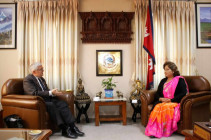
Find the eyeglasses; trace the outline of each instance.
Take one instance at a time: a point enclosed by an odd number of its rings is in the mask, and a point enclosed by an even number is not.
[[[39,71],[44,71],[44,69],[42,68],[40,69],[36,69]]]

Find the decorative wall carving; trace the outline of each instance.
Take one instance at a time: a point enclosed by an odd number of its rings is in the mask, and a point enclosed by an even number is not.
[[[135,12],[79,12],[80,15],[82,20],[82,30],[81,35],[82,33],[82,38],[81,38],[83,43],[130,43],[132,39],[131,36],[132,33],[131,28],[131,20],[133,19],[134,13]]]

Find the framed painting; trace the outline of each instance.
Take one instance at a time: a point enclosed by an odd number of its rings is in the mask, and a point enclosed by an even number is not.
[[[211,48],[211,3],[196,3],[196,15],[197,31],[197,48]]]
[[[12,3],[0,3],[0,49],[16,49],[16,4]]]
[[[122,50],[96,50],[96,75],[99,76],[122,76]]]

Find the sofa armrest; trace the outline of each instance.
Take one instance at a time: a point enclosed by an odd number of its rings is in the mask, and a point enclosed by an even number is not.
[[[141,103],[141,121],[142,125],[146,126],[148,121],[148,116],[150,112],[149,113],[148,105],[152,104],[154,100],[154,98],[156,91],[154,90],[142,90],[141,93],[140,97]]]
[[[180,109],[181,113],[181,117],[180,120],[184,120],[182,122],[182,129],[192,129],[193,123],[193,122],[198,121],[209,121],[210,115],[210,110],[211,92],[209,91],[202,91],[200,92],[190,93],[184,97],[182,99],[180,103],[181,108]],[[201,115],[202,114],[204,115]]]
[[[2,106],[12,106],[24,108],[38,110],[44,110],[42,109],[47,110],[45,109],[46,107],[44,101],[41,97],[37,96],[25,95],[5,95],[7,96],[3,96],[1,102],[2,100]]]
[[[181,103],[180,101],[180,106],[183,106],[189,101],[199,102],[205,100],[209,101],[210,100],[211,92],[211,91],[202,91],[200,92],[190,93],[182,98]],[[182,112],[183,108],[181,108],[181,110]],[[207,97],[207,99],[205,98],[203,97]]]
[[[46,107],[44,100],[40,97],[39,96],[25,95],[5,95],[4,97],[3,95],[1,102],[2,100],[3,112],[3,117],[5,117],[12,114],[15,114],[21,117],[24,121],[24,127],[29,128],[38,129],[42,129],[47,128],[47,124]]]
[[[74,115],[74,96],[73,91],[62,91],[63,94],[59,96],[57,96],[58,98],[59,99],[67,102],[70,109],[73,115]]]
[[[145,101],[147,104],[148,105],[153,103],[155,94],[156,92],[156,90],[142,90],[141,93],[140,98],[141,96],[141,100]]]

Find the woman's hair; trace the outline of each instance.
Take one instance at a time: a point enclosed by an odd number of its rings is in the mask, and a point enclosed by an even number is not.
[[[29,71],[32,75],[33,71],[34,71],[38,69],[38,67],[42,65],[40,62],[36,62],[32,64],[31,64],[29,68]]]
[[[163,67],[165,70],[165,66],[168,66],[173,72],[173,76],[175,77],[176,76],[180,76],[180,73],[175,63],[168,61],[164,63]]]

